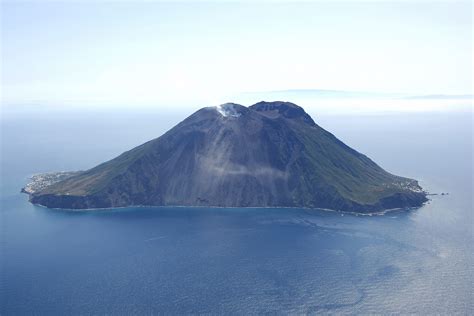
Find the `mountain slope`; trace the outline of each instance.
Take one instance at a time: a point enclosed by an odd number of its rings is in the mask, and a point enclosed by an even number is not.
[[[229,104],[201,109],[161,136],[96,167],[49,186],[30,195],[31,202],[54,208],[103,208],[136,205],[166,205],[246,207],[300,207],[323,208],[347,211],[375,211],[392,208],[420,206],[427,198],[415,180],[395,176],[385,171],[367,157],[350,148],[330,133],[319,127],[301,107],[287,102],[260,102],[248,108],[235,104]]]

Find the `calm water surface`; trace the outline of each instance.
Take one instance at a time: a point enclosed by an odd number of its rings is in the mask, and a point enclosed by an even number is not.
[[[351,146],[366,154],[391,172],[419,179],[422,186],[434,193],[449,192],[448,196],[433,196],[429,204],[415,211],[390,213],[384,216],[352,216],[314,210],[278,209],[135,208],[96,212],[76,212],[54,211],[30,205],[26,196],[18,193],[30,174],[47,171],[85,169],[158,135],[176,123],[183,115],[143,113],[139,114],[81,113],[32,114],[6,115],[2,121],[1,246],[0,315],[38,314],[60,314],[227,313],[407,313],[430,314],[473,314],[473,254],[472,159],[472,114],[422,114],[352,117],[314,115],[315,120]]]

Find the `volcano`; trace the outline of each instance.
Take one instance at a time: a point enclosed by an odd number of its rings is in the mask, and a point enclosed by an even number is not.
[[[79,209],[109,208],[131,206],[195,206],[218,207],[275,207],[320,208],[350,212],[375,212],[389,209],[421,206],[426,200],[426,194],[415,180],[394,175],[384,170],[369,158],[346,145],[333,135],[316,124],[303,108],[289,102],[260,102],[249,107],[231,103],[200,109],[160,137],[147,142],[89,170],[74,173],[70,176],[36,190],[28,191],[32,203],[52,208]]]

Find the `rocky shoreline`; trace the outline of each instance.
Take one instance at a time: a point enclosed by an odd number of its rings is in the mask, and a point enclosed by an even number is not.
[[[419,206],[413,206],[389,208],[376,210],[358,211],[348,211],[325,208],[317,208],[290,206],[251,206],[243,207],[221,206],[208,206],[200,205],[196,206],[188,205],[138,205],[116,206],[101,207],[79,208],[54,207],[43,205],[35,200],[35,193],[37,193],[48,186],[66,179],[79,174],[84,171],[74,171],[68,172],[62,171],[60,172],[51,172],[33,175],[28,179],[32,180],[26,184],[24,188],[21,189],[21,193],[29,194],[29,201],[33,204],[42,207],[52,209],[77,212],[78,211],[104,211],[116,209],[137,208],[160,208],[165,207],[188,208],[201,208],[203,207],[219,209],[223,208],[227,209],[238,208],[261,209],[272,209],[276,208],[287,209],[298,209],[313,210],[327,212],[335,212],[343,214],[348,214],[358,216],[379,216],[393,212],[416,209],[424,205],[428,201],[427,197]],[[426,196],[439,195],[436,193],[428,193],[423,191]],[[447,195],[447,193],[439,194],[440,195]]]

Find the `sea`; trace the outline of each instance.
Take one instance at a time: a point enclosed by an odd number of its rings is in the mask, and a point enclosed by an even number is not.
[[[334,134],[347,144],[370,157],[389,172],[419,180],[421,186],[431,194],[429,203],[417,209],[400,210],[372,216],[352,215],[314,209],[239,208],[134,207],[99,211],[76,211],[54,210],[32,205],[20,190],[33,174],[54,171],[85,170],[160,135],[187,116],[181,111],[127,110],[46,110],[32,106],[3,114],[1,119],[0,310],[0,315],[133,314],[419,314],[474,315],[473,282],[473,172],[472,151],[473,117],[471,111],[432,111],[392,113],[327,114],[310,113],[318,124]]]

